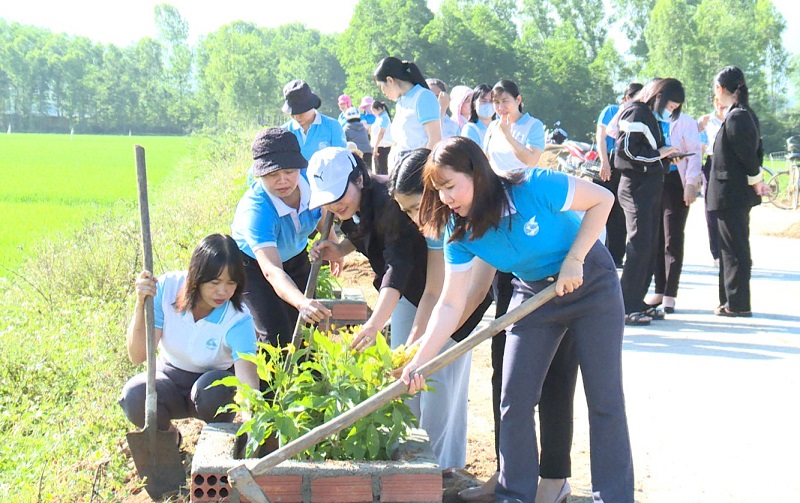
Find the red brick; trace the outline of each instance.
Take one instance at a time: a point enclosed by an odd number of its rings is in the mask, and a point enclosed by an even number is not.
[[[430,474],[399,474],[389,475],[381,477],[381,493],[380,500],[382,503],[387,502],[440,502],[443,496],[442,479],[440,475],[432,473]]]
[[[342,476],[338,477],[317,478],[311,480],[311,503],[367,503],[373,501],[371,477],[357,476]]]
[[[256,482],[266,494],[269,500],[273,503],[303,503],[302,485],[303,479],[302,475],[293,476],[285,475],[263,475],[255,478]],[[247,501],[244,497],[243,500]]]

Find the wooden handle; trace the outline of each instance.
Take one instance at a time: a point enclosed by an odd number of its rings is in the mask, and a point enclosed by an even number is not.
[[[152,297],[146,295],[145,300],[146,361],[147,371],[145,411],[145,423],[144,430],[157,430],[157,396],[155,384],[155,351],[154,301]],[[153,273],[153,259],[149,211],[145,154],[144,147],[135,144],[134,149],[137,174],[138,199],[140,214],[141,237],[143,251],[144,269]]]
[[[318,277],[323,261],[320,257],[313,262],[305,289],[304,294],[306,298],[313,299],[316,291]],[[305,324],[302,316],[298,315],[292,339],[293,346],[297,348],[300,347],[303,341],[302,329]],[[333,212],[327,211],[320,239],[328,239],[331,230],[333,225],[334,216]],[[287,359],[286,369],[288,370],[291,359]]]
[[[269,469],[315,445],[324,439],[338,432],[407,392],[407,387],[402,381],[397,380],[383,390],[346,412],[317,427],[274,452],[263,458],[249,470],[243,463],[228,471],[229,479],[234,487],[253,502],[265,502],[252,492],[253,487],[259,487],[253,483],[253,477],[265,474]],[[469,351],[482,342],[490,338],[540,307],[555,296],[555,284],[552,284],[511,311],[493,321],[483,329],[473,332],[470,336],[434,358],[417,370],[417,374],[428,377]]]

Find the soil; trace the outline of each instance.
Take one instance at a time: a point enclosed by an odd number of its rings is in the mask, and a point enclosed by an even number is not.
[[[464,469],[455,471],[443,477],[444,503],[456,503],[461,501],[457,496],[458,490],[476,485],[490,477],[495,472],[494,428],[491,404],[491,372],[490,345],[485,343],[474,349],[470,379],[469,402],[467,464]],[[751,233],[800,238],[800,212],[784,211],[766,204],[754,209],[751,215]],[[372,272],[367,260],[358,254],[352,254],[347,259],[340,282],[347,287],[357,287],[361,289],[370,306],[374,306],[378,294],[372,285]],[[588,438],[576,440],[572,454],[573,471],[572,476],[573,493],[569,500],[572,503],[590,503],[592,499],[587,488],[579,487],[579,481],[587,481],[591,479],[589,471]],[[193,419],[177,420],[177,425],[183,436],[182,453],[184,457],[188,478],[195,446],[203,426],[201,421]],[[131,474],[126,484],[126,495],[118,500],[127,503],[142,503],[151,501],[142,487],[131,460],[130,465]],[[168,496],[164,502],[189,502],[189,494]],[[119,448],[128,455],[126,443],[121,439]],[[637,473],[637,477],[650,477],[650,474]],[[493,314],[490,308],[489,315]]]

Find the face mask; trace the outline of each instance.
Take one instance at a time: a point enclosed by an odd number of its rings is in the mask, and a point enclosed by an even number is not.
[[[661,115],[656,115],[657,119],[663,122],[670,122],[671,120],[672,113],[670,112],[666,109],[664,109],[661,113]]]
[[[494,114],[494,107],[492,103],[480,103],[477,108],[477,115],[482,118],[491,118]]]

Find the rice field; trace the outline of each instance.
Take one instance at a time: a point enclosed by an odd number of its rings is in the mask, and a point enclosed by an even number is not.
[[[189,152],[191,140],[187,137],[121,136],[35,134],[0,134],[0,276],[5,276],[19,265],[42,238],[55,236],[78,226],[98,212],[109,209],[119,201],[136,201],[137,193],[133,144],[139,144],[145,147],[149,188],[157,187]]]

